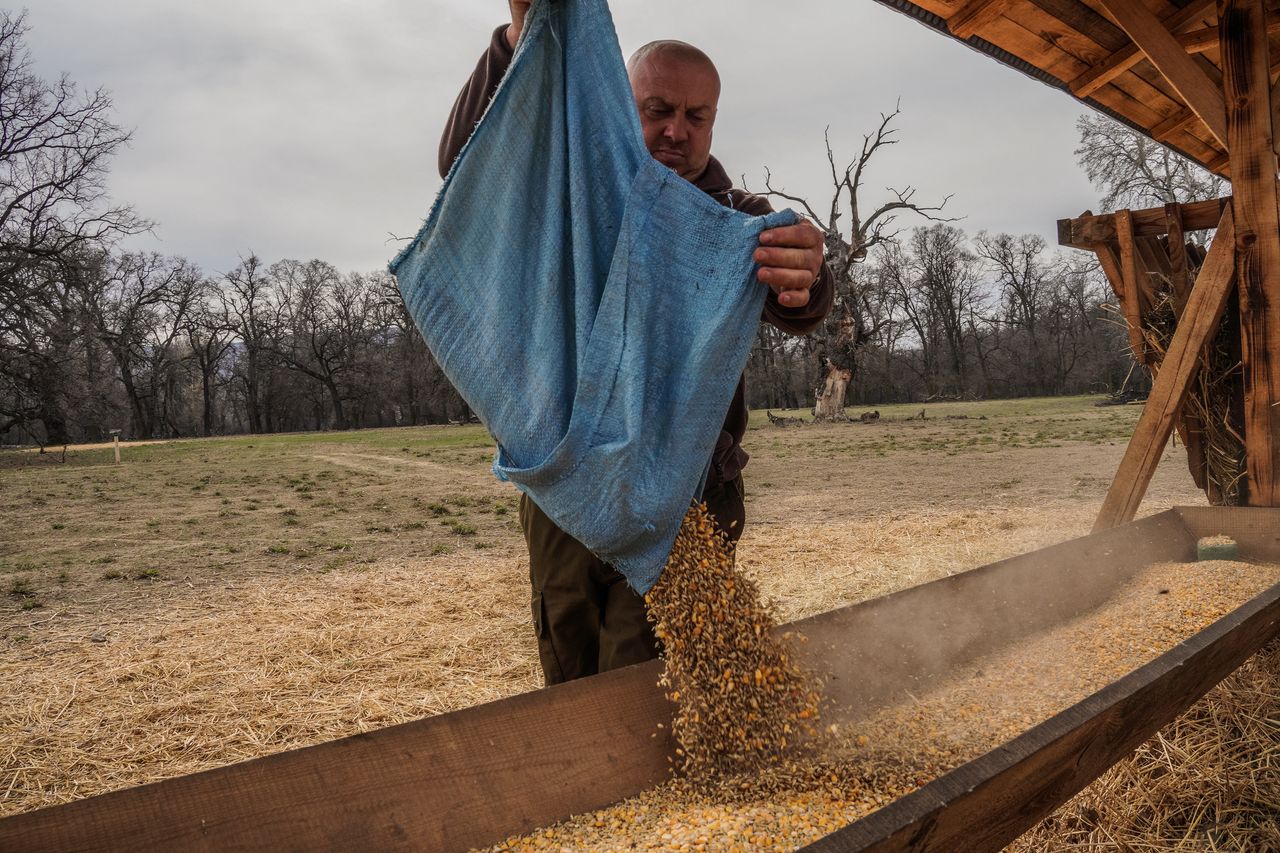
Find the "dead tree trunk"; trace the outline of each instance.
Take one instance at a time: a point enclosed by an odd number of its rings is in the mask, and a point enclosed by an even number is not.
[[[848,420],[844,411],[846,393],[855,373],[861,345],[874,338],[890,320],[883,300],[872,298],[867,277],[858,275],[857,267],[875,245],[892,242],[898,232],[892,227],[896,216],[909,211],[932,221],[953,221],[933,215],[945,206],[947,198],[936,206],[922,206],[912,201],[916,190],[909,186],[902,190],[888,189],[895,198],[885,202],[866,215],[859,196],[867,163],[881,146],[895,144],[896,129],[889,127],[900,110],[882,116],[876,132],[864,136],[861,153],[841,171],[837,166],[829,139],[825,143],[834,188],[827,216],[819,215],[806,199],[775,189],[766,169],[765,194],[798,204],[824,233],[826,262],[832,274],[835,291],[832,313],[817,336],[820,340],[815,350],[824,384],[815,392],[814,420]],[[842,232],[841,218],[849,216],[848,237]]]

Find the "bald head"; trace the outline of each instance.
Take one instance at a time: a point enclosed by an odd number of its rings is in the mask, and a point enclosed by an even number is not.
[[[664,40],[643,45],[628,61],[627,68],[647,147],[653,157],[692,182],[705,170],[710,154],[712,132],[720,91],[720,79],[714,64],[704,52],[682,41]]]

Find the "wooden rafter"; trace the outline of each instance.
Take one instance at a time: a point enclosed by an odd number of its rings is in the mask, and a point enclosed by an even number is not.
[[[1266,22],[1268,17],[1262,0],[1219,0],[1221,52],[1233,177],[1233,211],[1235,216],[1245,394],[1244,417],[1248,502],[1255,505],[1280,506],[1280,212],[1275,183],[1277,171]]]
[[[1219,28],[1215,25],[1183,33],[1177,36],[1179,42],[1189,53],[1202,53],[1219,48]],[[1269,36],[1280,32],[1280,20],[1274,18],[1267,24],[1267,32]]]
[[[1198,63],[1190,56],[1165,25],[1141,3],[1133,0],[1100,0],[1101,5],[1112,15],[1146,57],[1167,80],[1186,104],[1205,124],[1221,145],[1227,146],[1226,113],[1221,90]]]
[[[1135,45],[1129,45],[1114,53],[1070,82],[1068,87],[1079,99],[1088,97],[1126,72],[1145,58],[1143,52]],[[1166,18],[1162,23],[1172,32],[1179,32],[1185,28],[1200,24],[1214,9],[1214,0],[1196,0]]]
[[[999,17],[1013,4],[1012,0],[970,0],[946,21],[948,28],[955,37],[962,39],[967,39],[979,30]]]
[[[1228,209],[1222,216],[1217,235],[1192,290],[1185,309],[1156,375],[1151,392],[1094,525],[1094,531],[1104,530],[1132,520],[1145,494],[1196,372],[1203,348],[1217,330],[1230,295],[1236,267],[1235,248],[1236,242],[1232,211]]]

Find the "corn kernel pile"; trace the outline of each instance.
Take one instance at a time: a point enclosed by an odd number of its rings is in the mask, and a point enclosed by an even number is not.
[[[1147,662],[1280,580],[1280,566],[1213,561],[1155,564],[1139,572],[1100,607],[960,667],[947,678],[864,717],[827,724],[809,748],[750,774],[725,777],[708,786],[680,776],[623,802],[496,845],[493,850],[595,850],[784,851],[796,849],[862,817],[1014,737]],[[826,708],[828,721],[836,718],[839,709]],[[732,713],[714,703],[717,713]]]
[[[645,598],[666,665],[660,683],[678,708],[672,724],[681,771],[695,784],[775,767],[816,732],[821,691],[815,677],[797,664],[792,645],[796,636],[775,634],[776,620],[754,582],[735,569],[732,546],[702,504],[687,513],[663,573]]]

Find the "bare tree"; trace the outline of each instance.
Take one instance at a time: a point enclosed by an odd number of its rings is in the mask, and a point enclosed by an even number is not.
[[[901,110],[897,106],[893,112],[881,115],[881,122],[874,132],[864,135],[860,154],[843,167],[838,166],[827,130],[824,136],[833,189],[831,201],[825,212],[820,214],[806,199],[774,188],[771,173],[766,169],[765,194],[798,204],[824,233],[826,261],[833,275],[835,296],[833,308],[817,338],[816,354],[822,369],[822,385],[816,392],[814,415],[816,420],[845,420],[844,408],[848,386],[856,370],[859,350],[865,342],[879,334],[888,321],[883,303],[870,297],[869,287],[877,278],[860,274],[858,266],[873,248],[893,241],[901,230],[895,222],[904,211],[941,223],[955,220],[934,215],[944,208],[951,196],[932,206],[915,203],[916,189],[908,185],[903,189],[886,188],[891,198],[868,210],[862,198],[866,170],[874,154],[883,147],[897,143],[897,129],[890,126]]]
[[[154,253],[135,253],[120,256],[103,265],[100,280],[86,283],[84,289],[97,291],[91,301],[97,333],[114,358],[121,383],[130,405],[134,437],[149,438],[163,431],[172,436],[183,433],[174,416],[174,405],[180,380],[179,367],[185,353],[179,346],[187,326],[187,318],[197,301],[202,280],[199,270],[183,258],[166,258]]]
[[[1077,121],[1081,144],[1075,151],[1078,163],[1084,169],[1089,180],[1103,195],[1100,204],[1105,211],[1162,205],[1173,202],[1186,202],[1216,198],[1225,193],[1225,181],[1162,145],[1103,115],[1092,113],[1081,116]]]
[[[218,282],[211,280],[200,281],[197,295],[183,326],[191,358],[199,373],[201,385],[201,434],[207,436],[215,433],[215,400],[219,371],[236,340],[235,327],[223,304],[216,297]]]
[[[239,340],[240,348],[234,373],[242,386],[247,427],[250,433],[261,433],[269,430],[270,407],[265,400],[266,383],[279,324],[272,292],[271,281],[258,256],[251,254],[233,270],[223,275],[223,286],[219,294],[223,311]]]
[[[128,207],[110,204],[104,182],[110,160],[127,142],[130,135],[111,121],[112,101],[104,90],[82,93],[66,75],[51,83],[36,77],[24,39],[28,31],[24,15],[0,11],[0,314],[10,315],[20,310],[31,294],[25,287],[33,279],[18,275],[20,269],[35,264],[71,260],[75,252],[100,248],[119,235],[140,232],[150,227]]]

